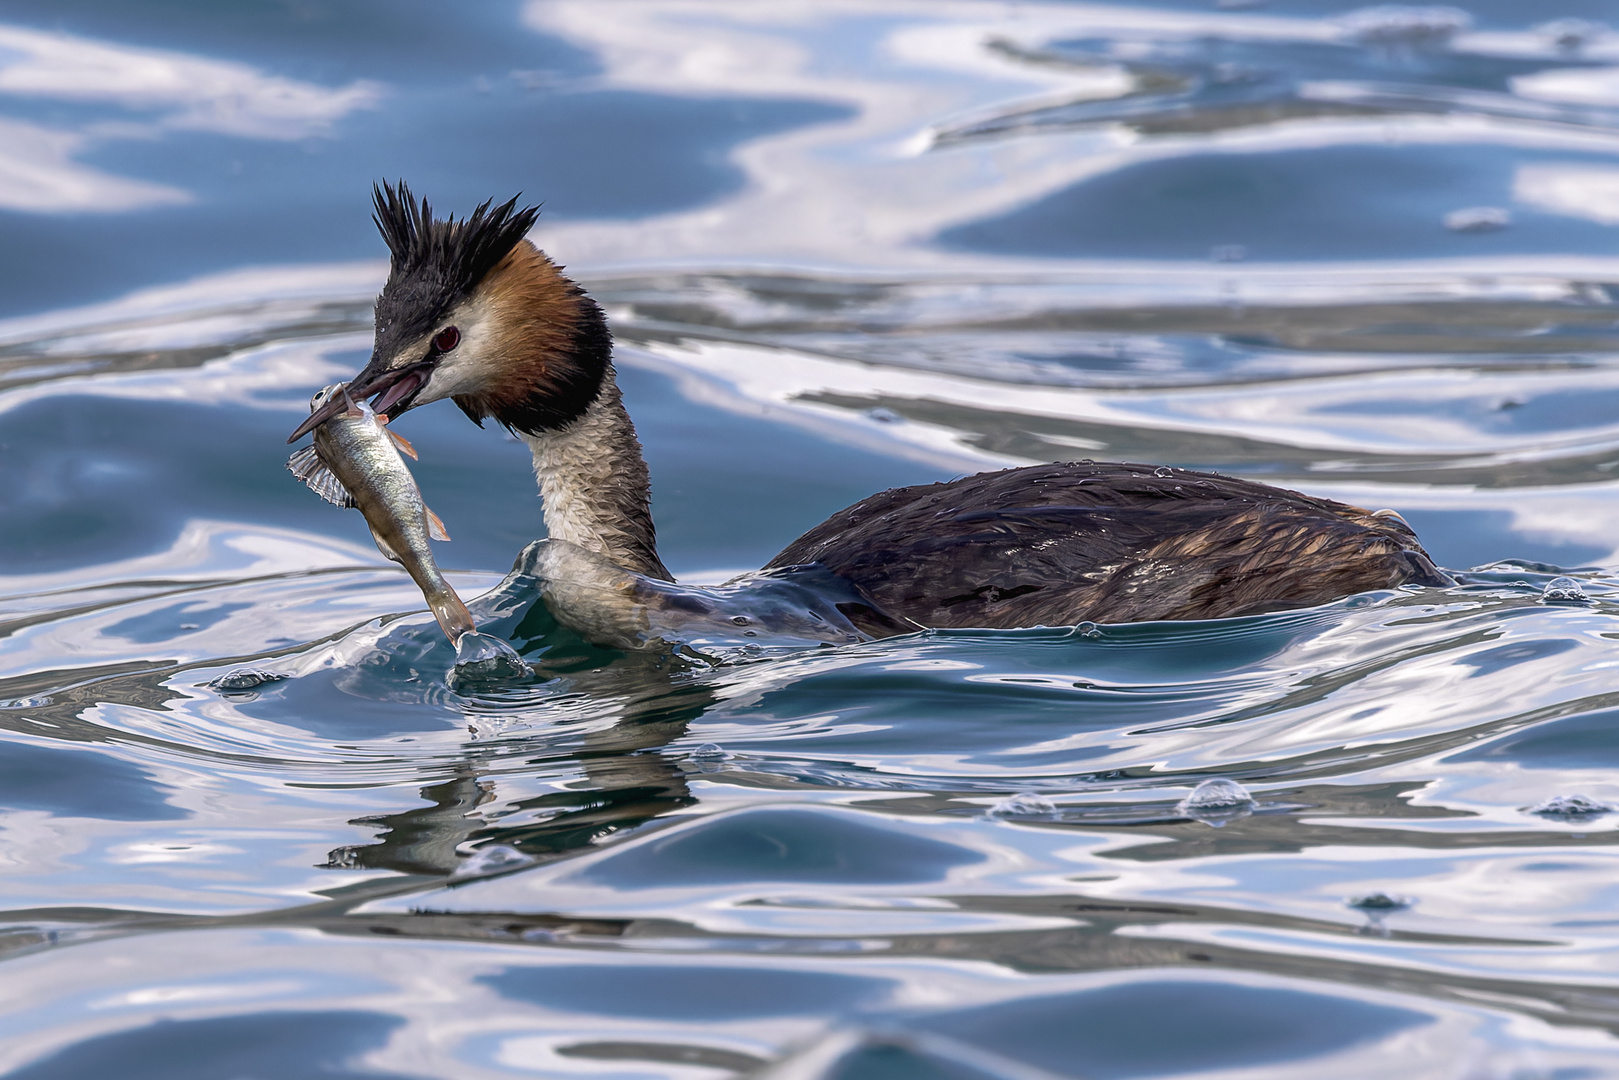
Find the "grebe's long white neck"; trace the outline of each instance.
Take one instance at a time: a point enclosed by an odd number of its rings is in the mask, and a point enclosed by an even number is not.
[[[599,394],[579,418],[557,429],[522,434],[531,450],[548,534],[603,556],[618,566],[660,579],[673,580],[657,554],[650,505],[650,478],[632,422],[623,404],[611,363],[607,364]]]

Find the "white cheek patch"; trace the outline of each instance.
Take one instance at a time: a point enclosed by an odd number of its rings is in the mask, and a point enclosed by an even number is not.
[[[429,380],[415,400],[418,405],[466,393],[477,393],[486,389],[489,374],[492,369],[494,333],[487,305],[474,302],[463,306],[442,322],[444,326],[455,325],[460,332],[460,340],[455,349],[443,355],[433,369]]]
[[[416,397],[415,404],[419,405],[453,396],[465,392],[468,382],[465,371],[457,359],[444,358],[434,367],[428,381]]]

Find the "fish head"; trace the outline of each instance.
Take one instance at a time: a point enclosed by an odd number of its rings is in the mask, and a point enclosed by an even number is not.
[[[340,407],[343,412],[352,416],[360,415],[361,405],[355,402],[348,392],[347,384],[335,383],[319,389],[310,399],[310,409],[312,414],[330,405],[334,408]]]
[[[338,383],[326,386],[315,392],[312,396],[309,404],[311,413],[315,412],[332,399],[339,389],[343,388],[343,384]]]
[[[335,383],[324,387],[314,393],[310,400],[311,419],[319,414],[322,422],[341,416],[350,419],[372,415],[373,410],[363,401],[356,401],[349,393],[347,384]]]

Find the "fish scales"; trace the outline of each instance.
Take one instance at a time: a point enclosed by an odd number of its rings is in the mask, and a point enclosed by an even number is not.
[[[468,609],[440,572],[430,549],[429,539],[449,540],[441,522],[425,504],[418,486],[401,455],[401,450],[416,457],[408,442],[389,430],[366,403],[349,400],[349,409],[318,426],[313,433],[313,444],[292,454],[287,468],[321,496],[339,506],[358,508],[367,522],[380,553],[401,565],[418,585],[444,633],[453,644],[476,629]],[[321,390],[311,401],[312,412],[336,394],[348,395],[342,384]]]

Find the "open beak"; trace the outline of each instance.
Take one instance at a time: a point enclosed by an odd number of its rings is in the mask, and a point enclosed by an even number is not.
[[[326,421],[349,410],[350,400],[357,401],[379,395],[371,408],[380,416],[397,415],[389,411],[404,405],[396,411],[402,412],[409,407],[409,401],[426,383],[432,372],[433,363],[429,360],[390,369],[380,368],[374,357],[372,362],[349,383],[344,393],[334,395],[306,418],[288,438],[287,443],[294,442]]]

